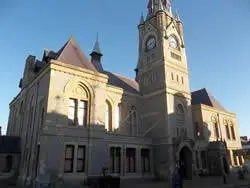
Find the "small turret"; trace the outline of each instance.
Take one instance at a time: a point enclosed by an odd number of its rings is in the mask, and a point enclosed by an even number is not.
[[[101,58],[103,55],[101,52],[99,42],[98,36],[97,36],[95,44],[93,50],[90,55],[91,57],[91,61],[95,67],[98,71],[103,72],[103,68],[101,62]]]

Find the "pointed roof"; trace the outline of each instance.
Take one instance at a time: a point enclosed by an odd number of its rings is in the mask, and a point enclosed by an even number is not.
[[[163,11],[164,9],[162,2],[162,0],[159,0],[159,9],[158,7],[159,11]]]
[[[144,23],[144,17],[142,12],[140,19],[139,25],[145,24]]]
[[[216,100],[211,94],[210,95],[204,87],[203,89],[202,89],[192,92],[192,105],[201,104],[203,104],[217,109],[222,111],[226,111],[224,107],[220,104],[218,100]]]
[[[93,71],[96,71],[96,69],[89,59],[85,56],[85,55],[81,50],[79,46],[73,37],[70,37],[70,38],[62,48],[58,51],[55,59],[64,63],[69,64],[80,67],[89,69]]]
[[[102,55],[100,47],[98,33],[96,39],[96,40],[92,53],[94,52],[99,54]]]

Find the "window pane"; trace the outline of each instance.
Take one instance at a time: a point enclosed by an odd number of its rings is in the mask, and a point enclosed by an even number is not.
[[[75,99],[69,99],[69,106],[71,107],[75,107],[76,101]]]
[[[84,109],[86,109],[87,105],[86,101],[80,101],[79,104],[79,108]]]
[[[73,168],[73,162],[70,160],[65,160],[64,167],[64,171],[67,172],[72,172],[73,170],[72,166]]]
[[[79,126],[83,126],[86,125],[87,113],[87,102],[85,101],[81,101],[79,102],[78,117],[78,122]]]
[[[67,146],[65,154],[65,158],[68,159],[74,158],[73,157],[73,147],[69,146]]]
[[[84,170],[84,161],[82,160],[77,160],[77,172],[83,172]]]
[[[65,155],[64,170],[66,172],[73,172],[73,168],[74,154],[74,146],[72,145],[66,145],[65,151]]]
[[[74,99],[69,99],[68,115],[69,124],[75,124],[75,115],[76,111],[75,113],[76,105],[76,100]]]
[[[79,159],[83,159],[85,155],[85,147],[84,146],[80,146],[78,147],[77,158]]]

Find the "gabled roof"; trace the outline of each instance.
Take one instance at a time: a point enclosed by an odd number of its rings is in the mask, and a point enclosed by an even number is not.
[[[84,54],[81,50],[79,46],[73,37],[71,37],[63,47],[58,51],[55,59],[64,63],[69,64],[80,67],[89,69],[93,71],[97,71],[93,64],[91,62]]]
[[[126,91],[134,93],[138,93],[139,91],[139,86],[137,82],[133,79],[117,74],[106,71],[103,73],[109,76],[108,83],[109,84],[114,86],[119,87],[125,90]]]
[[[214,108],[222,111],[226,111],[224,107],[211,95],[209,94],[205,88],[202,89],[197,91],[192,92],[192,105],[201,104],[203,104]]]
[[[43,60],[43,61],[47,62],[51,59],[57,60],[67,64],[69,64],[80,67],[88,69],[93,71],[100,72],[109,76],[108,83],[109,84],[123,89],[128,92],[137,93],[139,92],[139,86],[137,82],[133,79],[120,75],[106,71],[98,71],[98,70],[90,60],[86,57],[73,37],[72,36],[58,52],[57,52],[46,50],[44,51]],[[93,52],[100,53],[102,56],[100,49],[98,40],[97,39]]]
[[[21,152],[20,147],[20,137],[8,136],[0,136],[0,153],[19,153]]]

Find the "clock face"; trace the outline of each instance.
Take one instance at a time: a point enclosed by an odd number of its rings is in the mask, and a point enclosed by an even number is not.
[[[174,36],[170,36],[169,39],[169,43],[170,47],[175,48],[175,49],[178,48],[178,44],[177,40]]]
[[[147,41],[146,45],[147,49],[148,50],[149,50],[153,49],[156,45],[156,41],[154,37],[150,37]]]

